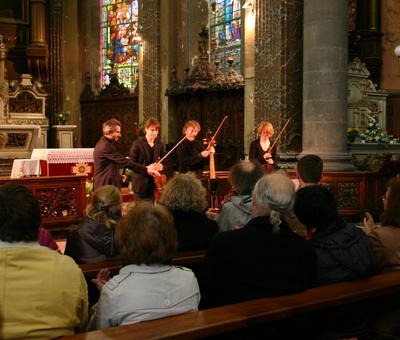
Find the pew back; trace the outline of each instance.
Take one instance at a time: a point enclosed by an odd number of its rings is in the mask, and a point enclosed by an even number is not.
[[[245,330],[255,326],[268,324],[278,320],[282,320],[300,316],[312,312],[326,312],[333,308],[362,301],[371,301],[377,298],[387,297],[400,293],[400,272],[389,272],[355,281],[338,283],[310,289],[300,293],[280,297],[266,298],[189,313],[145,322],[64,337],[64,339],[82,340],[103,339],[126,339],[130,338],[147,339],[188,339],[219,335],[234,331]]]

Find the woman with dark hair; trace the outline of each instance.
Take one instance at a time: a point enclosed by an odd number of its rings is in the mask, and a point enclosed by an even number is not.
[[[166,185],[161,195],[160,203],[164,205],[172,214],[174,218],[178,241],[179,250],[196,250],[207,249],[213,237],[218,231],[218,226],[216,222],[208,218],[204,212],[207,206],[206,191],[200,180],[196,177],[194,173],[190,172],[176,175]]]
[[[122,201],[119,189],[111,185],[100,186],[95,191],[91,202],[86,209],[86,217],[76,229],[72,230],[68,236],[66,245],[65,254],[70,256],[78,263],[87,263],[100,262],[117,255],[114,238],[115,230],[117,224],[121,216],[121,205]]]
[[[146,201],[142,201],[137,203],[119,225],[117,236],[118,245],[121,251],[121,256],[123,267],[118,274],[110,280],[101,288],[101,282],[106,280],[100,276],[97,282],[101,289],[101,295],[91,322],[92,326],[98,329],[134,323],[192,311],[197,311],[200,298],[199,288],[196,278],[191,270],[183,267],[176,267],[169,264],[177,246],[176,234],[172,216],[165,207]]]
[[[297,191],[294,210],[296,215],[300,221],[306,226],[308,233],[306,237],[313,245],[315,249],[317,257],[317,270],[316,285],[320,285],[360,278],[374,274],[375,270],[375,260],[369,240],[361,230],[346,223],[339,215],[334,197],[328,189],[319,185],[305,187]]]
[[[385,193],[382,197],[384,210],[381,216],[381,226],[377,228],[371,215],[367,211],[364,220],[364,230],[367,234],[372,244],[373,249],[379,268],[383,271],[391,271],[400,270],[400,183],[397,179],[393,179],[389,184]]]

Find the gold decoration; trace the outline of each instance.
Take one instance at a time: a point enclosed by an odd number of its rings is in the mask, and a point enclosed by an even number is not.
[[[72,168],[72,173],[73,173],[78,176],[87,176],[89,175],[87,174],[92,172],[92,169],[90,165],[87,164],[89,163],[83,162],[77,162]]]

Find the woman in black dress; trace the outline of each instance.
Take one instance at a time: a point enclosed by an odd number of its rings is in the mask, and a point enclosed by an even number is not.
[[[258,138],[251,142],[249,152],[249,160],[256,160],[262,165],[266,168],[267,172],[271,172],[275,169],[276,161],[276,145],[271,149],[272,143],[270,139],[274,134],[274,130],[273,126],[270,122],[266,121],[262,121],[259,125],[257,130]]]

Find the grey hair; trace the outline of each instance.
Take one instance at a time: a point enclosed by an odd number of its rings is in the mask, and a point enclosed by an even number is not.
[[[274,227],[274,231],[279,230],[279,226],[281,223],[280,215],[286,215],[291,212],[293,207],[295,194],[295,188],[293,182],[284,174],[277,172],[276,173],[268,174],[264,176],[256,183],[253,194],[257,205],[261,208],[270,211],[270,220]]]

